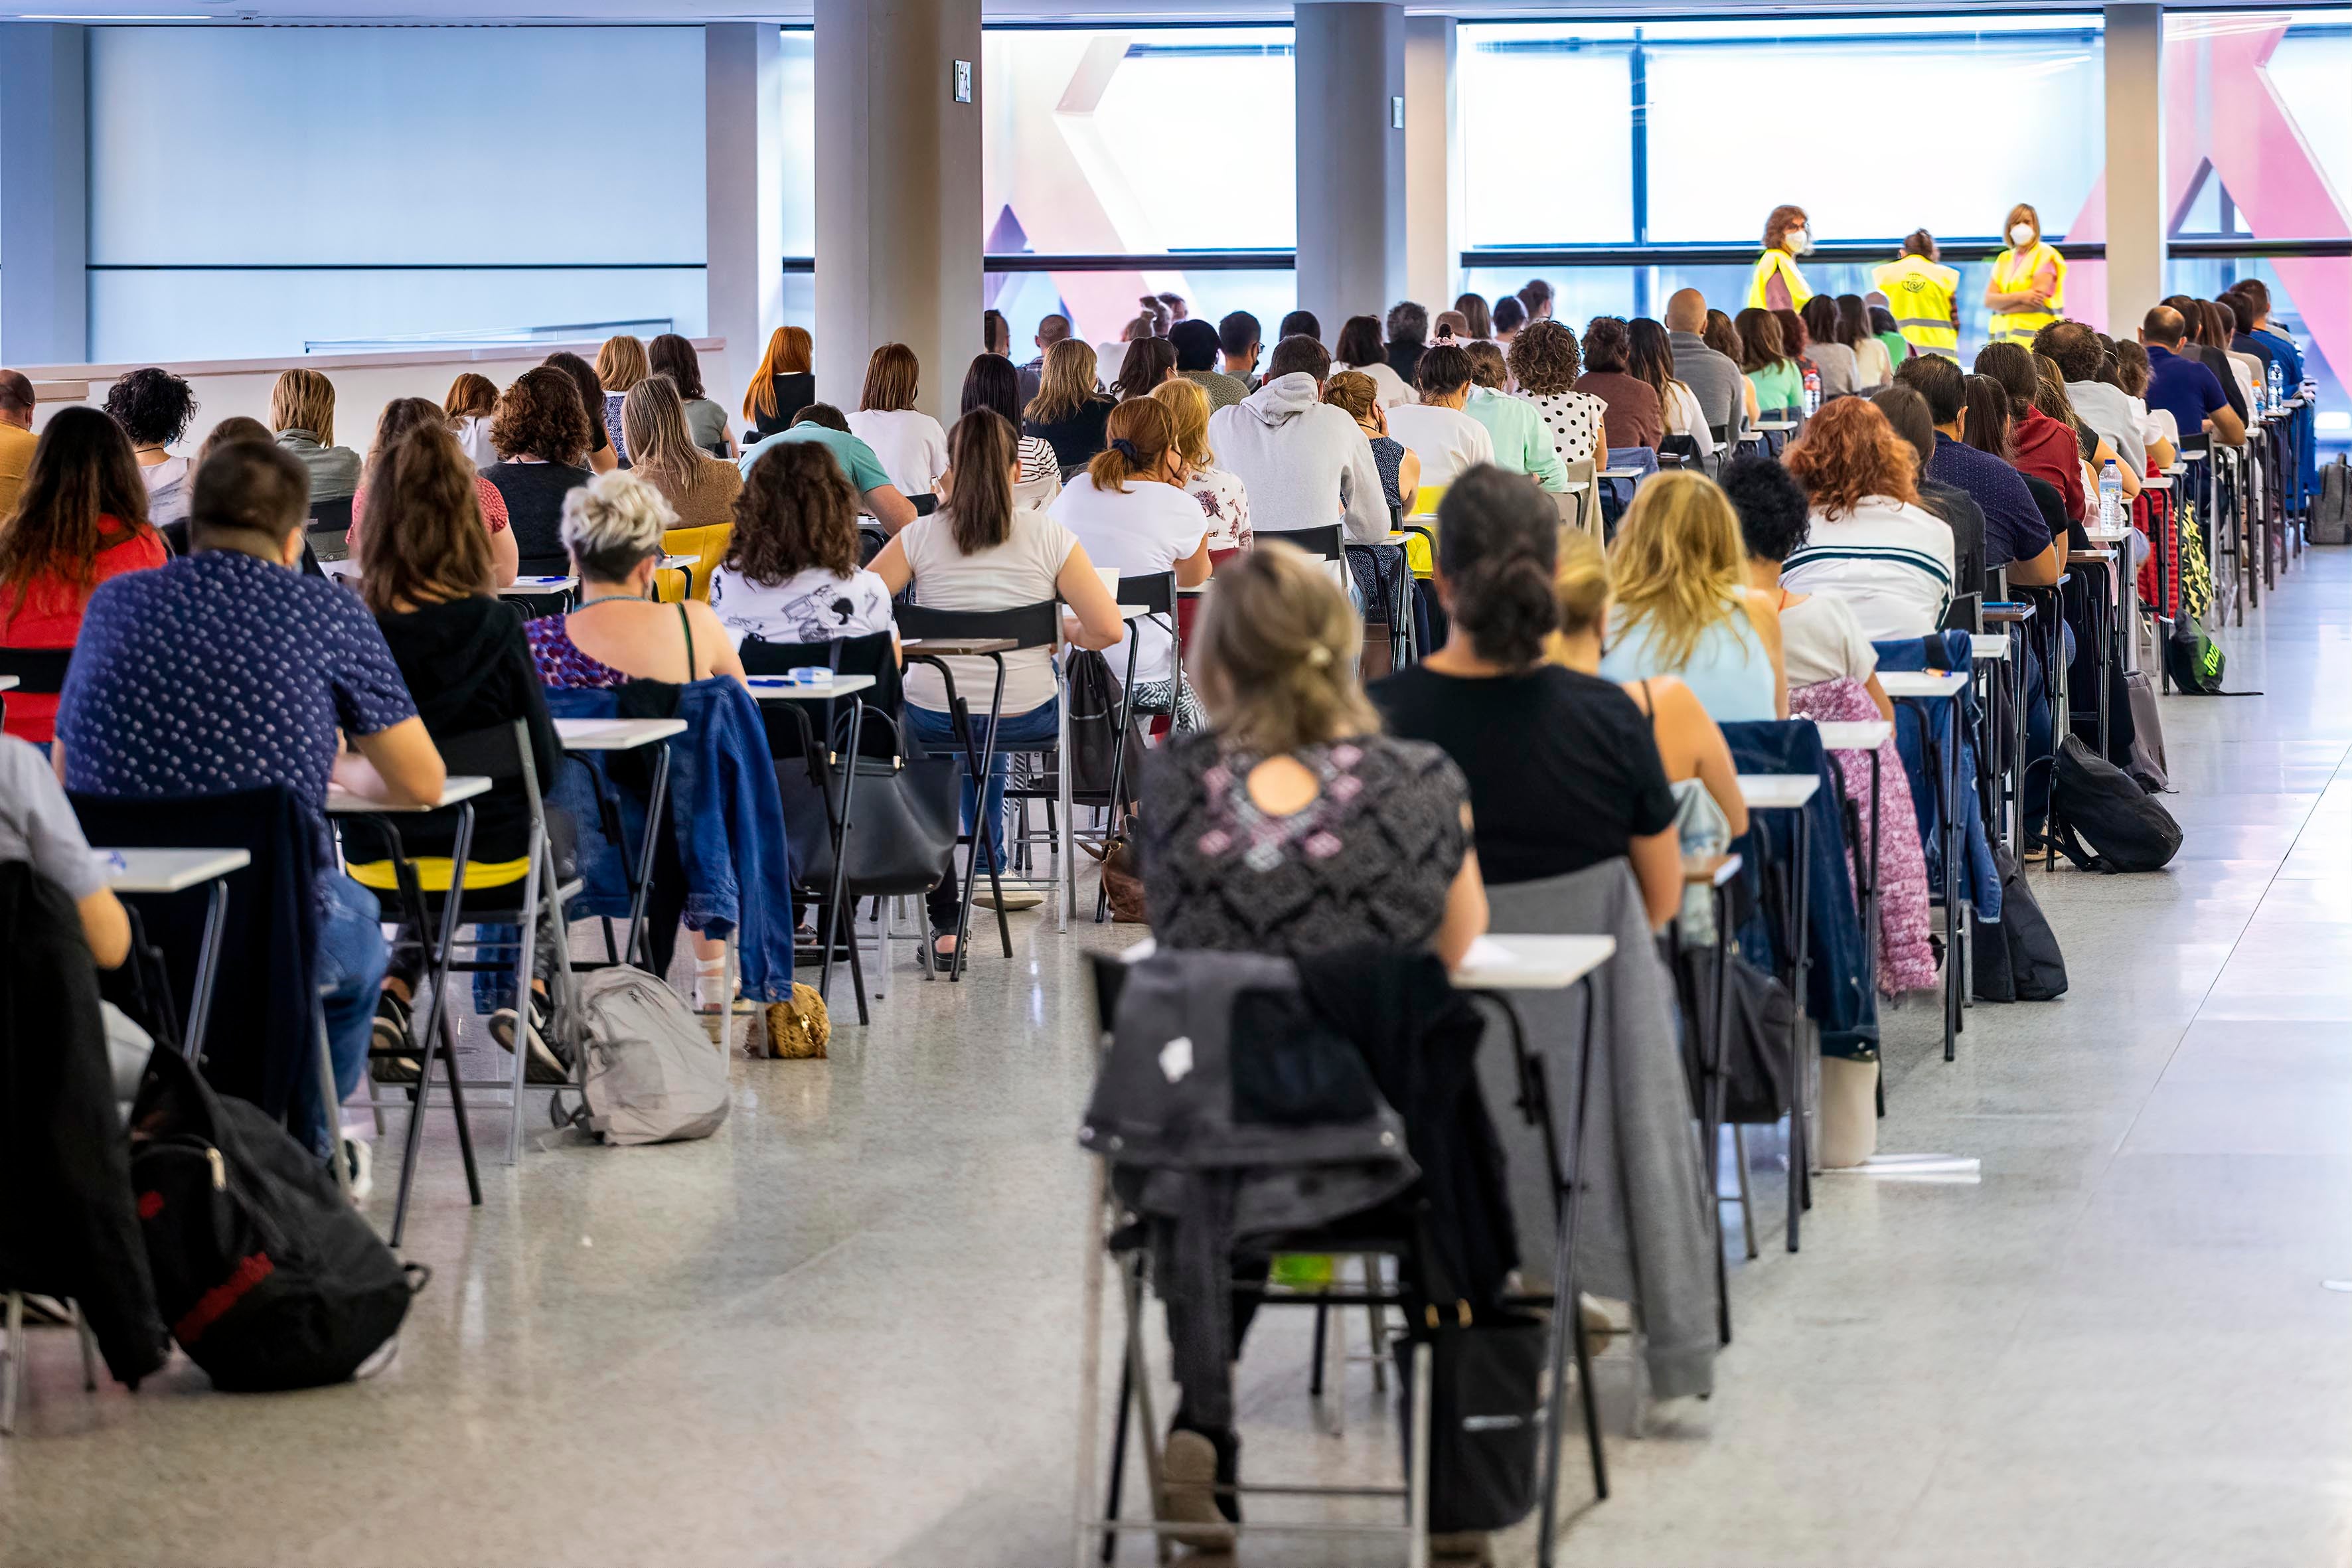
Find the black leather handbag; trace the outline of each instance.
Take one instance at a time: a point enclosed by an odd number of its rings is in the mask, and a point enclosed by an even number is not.
[[[845,892],[850,898],[925,893],[943,880],[951,868],[960,821],[959,763],[952,754],[906,756],[897,724],[886,714],[868,707],[863,721],[869,736],[877,725],[887,726],[894,740],[891,755],[848,758],[814,746],[774,763],[795,875],[803,887],[829,889],[834,873],[833,833],[838,821],[847,766],[857,769],[851,819],[845,841]]]

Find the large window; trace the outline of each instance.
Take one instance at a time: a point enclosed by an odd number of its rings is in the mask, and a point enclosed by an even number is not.
[[[623,321],[699,333],[705,325],[703,38],[700,28],[96,28],[89,36],[90,351],[98,361],[273,356],[416,336],[494,335],[566,326],[589,335]],[[583,106],[583,84],[618,81],[656,110],[629,115],[625,134]]]
[[[1166,267],[990,273],[987,291],[1024,343],[1042,314],[1066,312],[1088,340],[1116,340],[1143,293],[1182,293],[1204,316],[1249,308],[1272,329],[1295,290],[1287,266],[1241,271],[1184,268],[1183,251],[1287,251],[1296,241],[1293,38],[1288,26],[1139,29],[992,28],[982,37],[983,203],[990,254],[1172,257]]]
[[[2175,290],[2211,298],[2239,277],[2259,276],[2272,291],[2274,318],[2305,342],[2306,370],[2321,382],[2320,436],[2334,442],[2352,438],[2345,387],[2352,378],[2352,13],[2338,11],[2172,14],[2166,17],[2167,194],[2175,216],[2168,282]]]

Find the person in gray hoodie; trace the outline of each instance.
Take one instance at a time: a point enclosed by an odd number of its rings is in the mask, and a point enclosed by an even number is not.
[[[1348,540],[1367,544],[1381,542],[1391,529],[1380,472],[1365,433],[1345,411],[1319,401],[1330,362],[1328,351],[1313,338],[1293,335],[1275,348],[1265,384],[1246,399],[1213,414],[1208,432],[1219,466],[1240,478],[1248,495],[1255,533],[1266,536],[1342,521]]]

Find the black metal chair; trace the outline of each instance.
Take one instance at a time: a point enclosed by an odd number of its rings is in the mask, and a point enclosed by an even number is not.
[[[13,691],[25,695],[55,695],[61,692],[74,651],[68,647],[60,649],[26,649],[0,648],[0,676],[16,676],[17,683]],[[10,690],[0,689],[0,721],[4,721]]]

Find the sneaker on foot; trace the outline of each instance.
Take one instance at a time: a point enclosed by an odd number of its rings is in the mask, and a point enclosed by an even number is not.
[[[370,1049],[372,1077],[378,1081],[412,1084],[420,1077],[420,1060],[407,1052],[411,1047],[411,1007],[395,994],[388,990],[381,993],[373,1024]]]
[[[571,1081],[570,1068],[548,1041],[549,1024],[546,997],[534,991],[530,997],[530,1016],[525,1032],[527,1043],[526,1082],[539,1084],[562,1084]],[[514,1051],[516,1009],[509,1007],[499,1009],[491,1016],[488,1026],[493,1037],[503,1049]]]
[[[1161,1491],[1157,1518],[1166,1523],[1198,1527],[1175,1530],[1169,1535],[1176,1543],[1193,1548],[1231,1550],[1235,1535],[1213,1489],[1218,1477],[1218,1449],[1206,1435],[1180,1428],[1170,1433],[1161,1454]]]
[[[341,1151],[349,1174],[349,1194],[354,1206],[363,1205],[373,1194],[372,1145],[364,1141],[346,1136],[341,1141]]]

